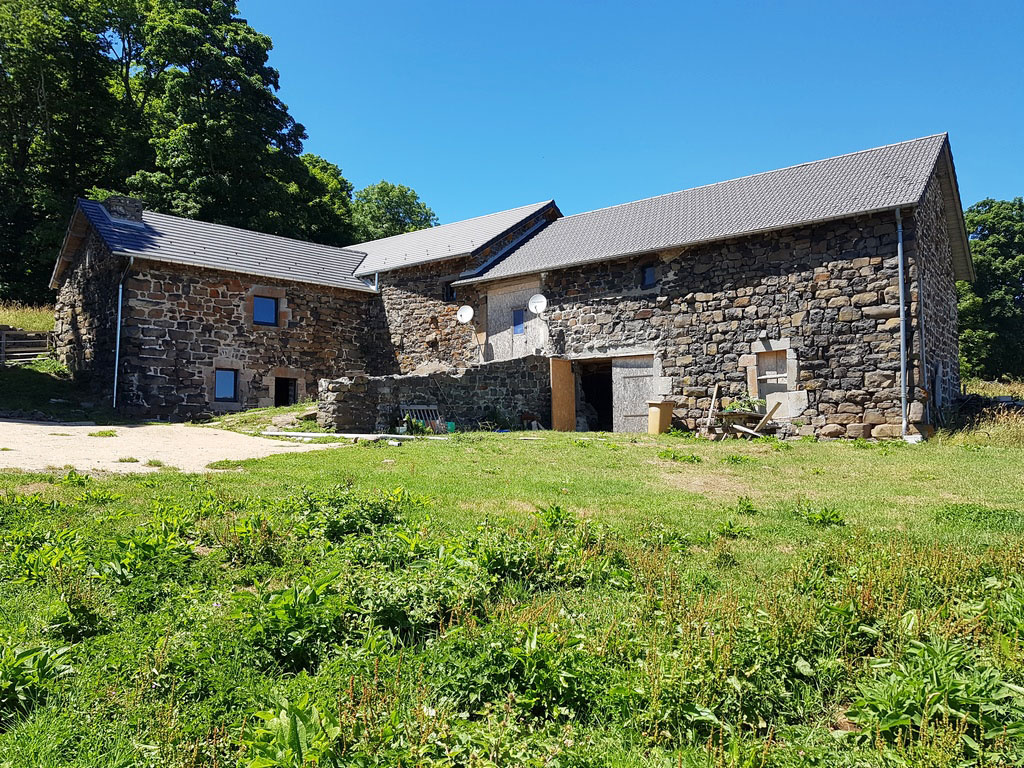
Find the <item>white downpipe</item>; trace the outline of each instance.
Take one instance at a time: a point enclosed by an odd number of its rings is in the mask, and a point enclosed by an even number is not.
[[[901,436],[905,438],[908,432],[907,356],[906,337],[906,299],[903,230],[900,209],[895,209],[897,228],[897,258],[898,262],[900,337],[900,389],[902,422],[901,427]]]
[[[115,354],[112,401],[112,409],[116,411],[117,401],[120,345],[122,318],[123,293],[124,281],[133,264],[134,256],[131,256],[125,270],[122,275],[118,285],[118,303],[116,325]]]

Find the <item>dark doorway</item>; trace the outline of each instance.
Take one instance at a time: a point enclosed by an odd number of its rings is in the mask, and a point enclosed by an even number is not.
[[[593,431],[613,431],[613,409],[612,366],[610,360],[579,362],[580,387],[584,403],[583,414],[587,420],[589,428]]]
[[[276,377],[274,391],[274,406],[279,407],[295,404],[297,401],[297,379],[293,378]]]

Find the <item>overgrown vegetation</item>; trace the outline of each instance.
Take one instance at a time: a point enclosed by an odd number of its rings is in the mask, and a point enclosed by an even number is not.
[[[76,196],[103,199],[114,191],[140,197],[151,210],[341,246],[434,225],[437,218],[410,187],[382,181],[355,192],[337,164],[302,150],[307,134],[277,95],[281,76],[268,62],[273,41],[242,19],[235,0],[211,0],[201,3],[167,1],[106,3],[95,0],[8,0],[0,5],[0,136],[10,138],[0,146],[0,204],[5,224],[0,230],[0,297],[40,303],[53,301],[47,284]]]
[[[0,300],[0,326],[9,326],[13,328],[29,331],[52,331],[54,326],[54,311],[52,306],[31,306],[18,302],[4,301]]]
[[[977,452],[942,443],[862,450],[848,444],[797,443],[781,453],[770,444],[608,436],[579,449],[570,436],[547,434],[537,443],[494,434],[243,461],[238,471],[201,478],[177,473],[93,479],[71,471],[52,476],[0,473],[0,763],[20,766],[209,765],[278,766],[346,765],[906,766],[1017,765],[1024,757],[1024,541],[1021,449],[986,446]]]

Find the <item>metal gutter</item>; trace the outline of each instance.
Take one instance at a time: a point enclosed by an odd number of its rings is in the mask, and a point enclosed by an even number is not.
[[[113,383],[112,404],[112,409],[116,411],[117,403],[120,341],[121,336],[123,297],[123,291],[125,279],[134,262],[134,256],[129,256],[129,261],[118,283],[118,304],[116,326],[115,355]]]

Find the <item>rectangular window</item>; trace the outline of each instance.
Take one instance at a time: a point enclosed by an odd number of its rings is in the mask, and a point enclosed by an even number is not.
[[[236,402],[238,399],[237,382],[237,371],[230,369],[216,369],[215,374],[215,395],[214,400],[222,402]]]
[[[457,296],[457,292],[455,287],[450,283],[445,283],[443,287],[443,297],[445,301],[455,302]]]
[[[274,326],[278,326],[278,299],[273,297],[255,296],[253,300],[253,323],[261,325]]]
[[[656,286],[656,270],[654,265],[647,265],[641,268],[641,288],[650,288]]]
[[[521,309],[514,309],[512,315],[513,335],[521,335],[525,333],[525,309],[519,308]]]

